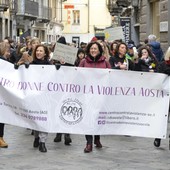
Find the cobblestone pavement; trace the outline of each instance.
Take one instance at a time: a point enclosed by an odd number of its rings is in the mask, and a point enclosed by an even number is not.
[[[102,136],[101,141],[103,145],[102,149],[98,150],[94,148],[92,153],[84,153],[83,150],[85,146],[85,139],[84,135],[71,135],[72,139],[72,145],[68,146],[65,146],[63,141],[59,143],[54,143],[53,140],[56,134],[49,134],[48,140],[46,145],[48,150],[48,153],[42,153],[37,150],[33,148],[33,142],[34,138],[27,129],[9,125],[5,125],[5,139],[10,146],[6,149],[0,148],[0,170],[170,170],[170,161],[169,140],[167,139],[162,140],[160,149],[153,146],[153,139],[149,138],[132,137],[124,136]]]

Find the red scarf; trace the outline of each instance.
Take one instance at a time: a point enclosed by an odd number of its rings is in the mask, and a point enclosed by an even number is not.
[[[170,65],[170,60],[166,60],[168,61],[165,61],[165,64]]]

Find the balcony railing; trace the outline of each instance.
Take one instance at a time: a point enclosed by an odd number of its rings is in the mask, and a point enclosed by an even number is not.
[[[116,3],[118,7],[128,7],[130,5],[130,1],[126,0],[117,0]]]
[[[17,12],[17,0],[10,0],[10,13],[11,15],[15,15]]]
[[[29,0],[18,0],[18,10],[16,15],[19,16],[23,16],[25,19],[34,20],[38,17],[38,9],[39,11],[38,6],[38,2],[36,2]]]
[[[0,12],[4,11],[8,11],[7,10],[9,7],[9,0],[0,0]]]
[[[39,9],[39,17],[38,18],[40,22],[44,22],[45,23],[50,22],[50,21],[52,18],[52,8],[44,6],[40,6]]]
[[[119,14],[121,13],[123,8],[122,7],[117,5],[117,1],[116,0],[116,4],[114,0],[108,0],[107,2],[107,6],[109,11],[112,16],[116,15],[115,16],[121,15]]]

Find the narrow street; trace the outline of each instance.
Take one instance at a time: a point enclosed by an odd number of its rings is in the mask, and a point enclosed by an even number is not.
[[[93,147],[93,152],[89,153],[84,153],[83,150],[85,146],[85,137],[82,135],[72,135],[72,145],[66,147],[63,140],[61,143],[54,143],[53,140],[56,134],[49,134],[48,141],[46,145],[48,150],[47,153],[42,153],[32,147],[33,142],[34,138],[31,134],[31,131],[26,129],[9,125],[6,125],[5,130],[5,139],[9,145],[8,149],[0,148],[0,169],[3,170],[56,170],[88,170],[92,169],[97,170],[159,170],[169,170],[170,164],[170,153],[168,145],[168,139],[162,140],[160,149],[153,146],[153,139],[148,138],[144,138],[123,136],[102,136],[101,140],[103,147],[100,151]]]

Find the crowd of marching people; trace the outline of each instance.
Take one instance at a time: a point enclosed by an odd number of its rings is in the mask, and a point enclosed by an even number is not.
[[[6,37],[0,44],[0,59],[5,60],[12,63],[16,68],[23,64],[27,65],[32,64],[52,65],[56,63],[67,66],[110,69],[129,70],[136,71],[153,72],[158,73],[156,72],[164,73],[170,75],[170,47],[167,50],[164,56],[160,43],[156,41],[156,35],[149,35],[143,44],[135,45],[134,41],[130,40],[127,44],[121,40],[116,40],[112,42],[108,42],[100,40],[95,37],[88,43],[81,43],[77,53],[77,57],[74,65],[67,63],[64,61],[59,61],[53,60],[53,53],[55,48],[55,44],[46,45],[42,44],[39,38],[33,37],[27,37],[24,44],[19,44],[15,45],[13,40],[9,37]],[[47,139],[48,133],[39,131],[33,130],[34,137],[33,147],[38,148],[40,152],[48,152],[45,144]],[[86,143],[84,150],[85,153],[90,153],[93,149],[93,142],[97,148],[102,148],[102,146],[99,135],[94,135],[94,141],[92,135],[85,135]],[[65,145],[69,145],[72,141],[70,134],[57,133],[55,139],[54,137],[54,142],[62,142],[62,134],[64,137],[64,141]],[[7,148],[8,146],[4,139],[4,123],[0,123],[0,148]],[[61,36],[58,40],[57,43],[67,44],[65,37]],[[154,141],[154,146],[159,147],[162,140],[157,138]]]

